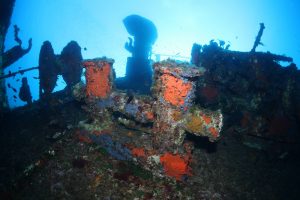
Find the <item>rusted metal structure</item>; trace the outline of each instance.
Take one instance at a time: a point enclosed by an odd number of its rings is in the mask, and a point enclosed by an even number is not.
[[[85,93],[86,110],[90,113],[91,118],[94,120],[92,124],[81,124],[84,129],[88,130],[85,137],[110,149],[111,154],[119,158],[136,160],[146,168],[150,169],[154,169],[155,173],[166,174],[180,181],[185,176],[190,174],[189,162],[192,156],[191,145],[184,142],[185,135],[189,132],[197,136],[208,137],[211,142],[219,140],[221,130],[223,125],[223,117],[220,110],[215,111],[201,108],[199,105],[194,105],[196,86],[196,80],[204,75],[204,69],[189,65],[188,63],[180,64],[173,61],[166,61],[154,64],[154,83],[152,87],[152,95],[135,95],[113,89],[114,81],[112,74],[112,68],[113,60],[105,58],[86,60],[83,63],[86,69],[86,84],[76,88],[73,94],[81,95]],[[115,124],[121,124],[129,128],[133,128],[141,131],[147,133],[147,136],[143,135],[137,135],[132,143],[124,142],[127,135],[114,134]],[[110,143],[119,143],[115,146]]]

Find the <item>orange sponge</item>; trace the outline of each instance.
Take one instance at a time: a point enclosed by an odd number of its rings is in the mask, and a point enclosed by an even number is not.
[[[107,62],[103,61],[99,61],[95,60],[96,61],[87,61],[82,64],[86,67],[86,88],[87,96],[91,96],[101,98],[105,98],[110,94],[112,86],[110,78],[111,74],[111,64]]]
[[[162,83],[165,87],[164,92],[164,99],[171,104],[175,106],[182,106],[184,103],[185,99],[192,88],[192,86],[191,82],[184,82],[182,79],[174,77],[173,75],[169,74],[163,74],[161,77]]]
[[[191,170],[189,166],[188,165],[188,161],[180,156],[176,154],[174,155],[170,153],[166,152],[163,156],[160,157],[160,161],[163,166],[164,166],[164,170],[167,175],[171,177],[173,177],[177,180],[182,180],[182,176],[185,175],[191,175]]]

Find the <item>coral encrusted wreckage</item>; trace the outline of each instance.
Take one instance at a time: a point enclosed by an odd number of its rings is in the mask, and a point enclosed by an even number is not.
[[[190,150],[183,144],[185,136],[187,132],[200,136],[208,137],[213,142],[219,139],[221,130],[223,125],[223,117],[220,110],[214,111],[202,108],[194,104],[196,87],[196,80],[204,74],[205,69],[192,66],[187,63],[180,64],[170,60],[154,64],[154,83],[152,87],[152,95],[135,95],[112,89],[114,84],[112,69],[113,59],[100,58],[86,61],[82,62],[86,68],[86,86],[74,88],[87,92],[83,100],[86,102],[86,109],[93,118],[93,125],[88,126],[83,123],[81,124],[82,128],[89,131],[87,137],[93,141],[107,147],[112,156],[134,160],[141,164],[147,169],[151,169],[157,174],[165,174],[179,180],[186,176],[191,174],[189,164],[192,155]],[[118,137],[122,137],[112,133],[115,122],[129,128],[140,129],[148,134],[146,141],[143,135],[136,137],[134,143],[122,143]],[[112,143],[112,141],[118,142],[115,145],[103,143]],[[74,91],[73,93],[77,94],[81,92]],[[109,140],[104,138],[114,138]]]
[[[212,41],[207,45],[197,45],[192,54],[192,64],[167,60],[153,64],[153,78],[150,95],[140,94],[116,88],[113,67],[114,60],[103,57],[83,60],[86,83],[80,82],[71,87],[71,93],[59,92],[51,93],[52,100],[45,106],[43,99],[9,113],[3,122],[1,144],[7,147],[2,151],[4,164],[9,162],[11,171],[1,180],[9,183],[1,187],[4,196],[10,195],[18,199],[31,198],[33,193],[40,199],[46,199],[53,196],[59,199],[67,198],[96,199],[256,199],[279,199],[298,196],[298,190],[286,192],[299,182],[299,170],[297,160],[299,156],[300,104],[300,73],[289,57],[260,52],[241,52],[228,50],[225,46]],[[21,142],[27,142],[23,146],[30,149],[10,149]],[[278,61],[290,62],[287,67],[281,66]],[[38,148],[39,154],[32,153],[24,157],[22,152],[36,152]],[[34,120],[40,121],[31,128]],[[21,130],[21,134],[14,134]]]
[[[90,140],[108,147],[108,151],[115,157],[134,161],[158,175],[166,175],[177,180],[183,180],[192,174],[190,163],[192,159],[192,153],[193,145],[185,140],[186,134],[190,134],[201,137],[206,137],[211,143],[219,141],[224,125],[241,134],[277,141],[292,142],[299,140],[299,92],[299,72],[293,64],[285,68],[280,66],[277,61],[292,61],[290,58],[269,53],[253,52],[236,52],[225,49],[212,40],[209,45],[199,46],[197,57],[193,59],[194,65],[167,60],[153,64],[153,83],[151,89],[151,95],[140,95],[115,89],[112,69],[113,59],[101,58],[83,61],[87,70],[86,75],[87,82],[86,86],[82,84],[76,90],[85,91],[85,97],[80,99],[86,103],[85,109],[90,115],[93,122],[89,124],[81,123],[81,127],[89,132],[84,136]],[[114,133],[113,128],[118,124],[131,129],[140,130],[143,134],[136,136],[133,142],[128,143],[126,137]],[[246,138],[243,144],[250,145]],[[106,140],[114,144],[104,144]],[[275,81],[281,79],[281,82]]]
[[[257,51],[264,29],[264,24],[260,24],[260,29],[252,49],[248,52],[231,51],[224,41],[217,42],[213,40],[207,45],[194,44],[191,53],[191,63],[167,60],[150,64],[150,58],[145,57],[147,74],[145,83],[142,75],[129,70],[135,79],[116,78],[113,67],[114,60],[106,57],[83,60],[80,46],[73,40],[65,47],[60,56],[54,54],[50,42],[45,41],[41,49],[39,66],[40,74],[40,90],[41,98],[37,101],[32,102],[27,82],[24,78],[21,98],[29,102],[26,106],[3,113],[0,117],[0,143],[2,147],[0,169],[7,176],[0,176],[0,199],[32,199],[33,195],[38,199],[192,199],[295,199],[299,198],[300,168],[299,156],[300,152],[300,71],[290,57]],[[68,85],[64,91],[52,92],[60,73]],[[85,67],[85,82],[81,82],[81,74]],[[68,54],[72,49],[76,52],[73,56]],[[287,66],[282,66],[280,62],[285,62]],[[0,86],[0,96],[4,93]],[[0,104],[5,102],[0,97]],[[0,62],[4,55],[2,50]],[[12,73],[2,78],[16,74]]]

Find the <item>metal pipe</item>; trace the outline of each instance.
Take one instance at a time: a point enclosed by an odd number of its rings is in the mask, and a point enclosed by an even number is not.
[[[20,70],[16,72],[11,73],[1,76],[0,75],[0,80],[3,79],[11,77],[16,75],[20,73],[21,74],[23,74],[25,72],[37,69],[39,69],[39,67],[31,67],[31,68]]]

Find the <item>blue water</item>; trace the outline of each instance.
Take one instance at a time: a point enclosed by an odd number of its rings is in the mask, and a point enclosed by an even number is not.
[[[114,67],[118,78],[124,76],[127,57],[131,54],[123,46],[128,40],[128,34],[122,22],[125,17],[131,14],[138,14],[151,20],[156,26],[158,33],[158,37],[152,49],[152,60],[165,59],[169,57],[179,60],[190,60],[190,51],[194,42],[206,44],[212,39],[221,39],[231,44],[230,50],[250,51],[259,28],[259,23],[264,22],[266,27],[262,40],[265,46],[259,46],[256,51],[269,51],[273,53],[286,55],[294,58],[295,63],[300,67],[300,43],[299,39],[300,31],[300,12],[298,12],[300,1],[294,0],[279,0],[275,1],[269,0],[245,0],[241,1],[233,0],[222,1],[216,0],[146,0],[142,1],[138,0],[123,1],[119,0],[92,0],[88,1],[80,0],[69,1],[65,0],[56,1],[42,0],[29,0],[25,1],[16,0],[10,28],[7,35],[5,44],[6,50],[16,45],[13,36],[13,25],[17,24],[21,29],[20,36],[25,46],[29,38],[33,38],[33,47],[29,53],[4,71],[7,73],[16,71],[20,68],[24,69],[37,66],[40,47],[45,40],[49,40],[52,44],[56,55],[60,53],[65,45],[72,40],[77,41],[82,48],[83,59],[106,56],[115,60]],[[27,76],[30,86],[33,100],[37,100],[38,96],[38,71],[36,70],[5,80],[9,84],[18,90],[21,86],[21,80],[23,76]],[[26,104],[12,97],[17,94],[9,87],[7,91],[10,107],[20,106]],[[63,79],[59,78],[55,90],[62,90],[65,86]]]

